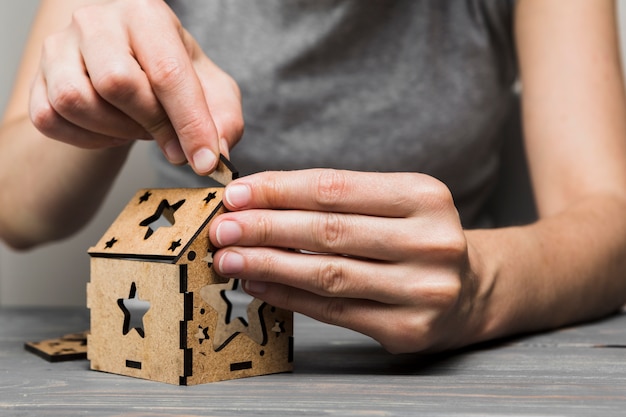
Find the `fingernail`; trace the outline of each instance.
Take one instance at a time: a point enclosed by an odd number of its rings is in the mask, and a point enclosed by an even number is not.
[[[178,140],[171,140],[164,145],[163,150],[168,161],[174,164],[182,164],[186,162],[186,157],[182,149]]]
[[[244,207],[250,203],[251,197],[251,193],[250,189],[247,185],[239,184],[233,184],[226,187],[225,194],[225,199],[230,206],[236,208],[240,208]]]
[[[214,169],[217,163],[217,159],[214,153],[208,149],[204,148],[196,152],[193,156],[193,165],[196,171],[200,173],[205,173],[209,172]]]
[[[265,282],[257,281],[245,281],[243,282],[244,290],[247,292],[253,294],[264,294],[267,288],[267,284]]]
[[[219,273],[223,275],[237,274],[243,271],[244,265],[244,258],[239,254],[235,252],[227,252],[222,256],[218,265]]]
[[[221,247],[226,246],[234,244],[240,240],[242,235],[242,230],[239,224],[233,221],[222,221],[218,226],[216,230],[216,240]]]

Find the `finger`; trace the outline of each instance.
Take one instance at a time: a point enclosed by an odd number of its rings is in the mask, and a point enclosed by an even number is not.
[[[126,139],[108,136],[90,131],[71,123],[57,113],[48,101],[46,84],[41,75],[39,73],[32,85],[29,113],[34,126],[41,132],[48,137],[60,140],[66,143],[79,147],[87,149],[94,149],[118,146],[129,143],[130,139]]]
[[[369,336],[376,340],[386,349],[391,352],[396,353],[421,350],[424,338],[420,328],[419,320],[410,321],[411,313],[415,314],[406,307],[400,306],[393,306],[368,300],[323,297],[303,290],[278,284],[243,281],[243,289],[251,295],[264,301],[273,306],[300,313],[326,323],[350,329]],[[404,326],[407,330],[405,334],[398,332],[397,328]],[[406,326],[404,322],[410,322]]]
[[[411,173],[376,173],[358,172],[324,169],[314,169],[294,172],[265,172],[247,176],[231,183],[225,190],[225,202],[228,209],[237,210],[256,208],[295,209],[352,213],[383,217],[407,217],[421,211],[434,209],[439,210],[453,207],[452,197],[445,186],[430,176]]]
[[[147,138],[147,132],[136,122],[101,98],[94,89],[89,78],[86,73],[81,56],[72,39],[60,39],[53,37],[47,42],[42,55],[41,74],[47,87],[47,95],[49,103],[58,115],[71,123],[84,129],[101,135],[126,139]]]
[[[172,26],[156,32],[148,19],[130,22],[130,43],[139,64],[146,74],[154,92],[169,118],[176,132],[181,146],[192,168],[199,174],[205,175],[213,171],[217,165],[219,153],[219,140],[215,124],[208,107],[202,86],[194,69],[188,52],[181,38],[182,28],[178,27],[179,32],[175,34]]]
[[[166,113],[154,93],[147,77],[129,50],[127,37],[120,31],[101,30],[102,25],[106,26],[106,13],[103,13],[103,22],[96,26],[87,18],[82,19],[78,18],[74,22],[81,34],[80,52],[91,84],[100,97],[136,123],[154,139],[162,150],[168,161],[174,164],[184,164],[187,160],[178,140],[177,135]]]
[[[220,69],[203,54],[195,63],[197,73],[204,75],[200,79],[203,87],[205,96],[213,117],[220,140],[220,152],[229,159],[229,150],[233,148],[239,141],[243,135],[244,127],[244,122],[241,101],[241,94],[237,83],[227,74]]]
[[[219,251],[215,255],[214,267],[219,274],[226,277],[255,281],[279,283],[301,289],[321,296],[339,298],[363,298],[391,304],[403,304],[415,301],[402,284],[407,273],[406,268],[385,263],[334,255],[313,255],[268,248],[248,248],[238,247]]]
[[[218,247],[234,245],[243,246],[261,246],[302,249],[315,252],[341,254],[385,261],[399,261],[407,258],[425,254],[433,254],[443,241],[443,225],[436,229],[432,219],[424,218],[405,219],[393,218],[382,218],[370,216],[308,211],[284,210],[247,210],[245,211],[227,213],[216,218],[210,227],[209,235],[212,242]]]

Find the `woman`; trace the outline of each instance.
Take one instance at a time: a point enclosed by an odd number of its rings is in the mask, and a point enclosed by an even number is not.
[[[154,140],[171,165],[189,164],[187,171],[157,162],[164,184],[196,185],[215,168],[218,153],[229,155],[243,173],[267,171],[243,177],[226,187],[225,202],[230,212],[213,221],[209,238],[220,249],[214,257],[217,273],[244,280],[245,291],[267,302],[370,335],[392,353],[449,349],[521,332],[535,331],[600,317],[620,309],[626,298],[626,121],[613,1],[571,0],[566,8],[557,0],[440,2],[385,1],[211,2],[139,0],[43,2],[0,133],[2,188],[0,234],[8,244],[23,248],[61,237],[79,228],[99,206],[136,138]],[[512,90],[518,75],[522,90],[524,136],[539,219],[525,227],[491,228],[483,207],[497,177],[500,129],[516,100]],[[242,135],[245,114],[247,138],[233,150]]]

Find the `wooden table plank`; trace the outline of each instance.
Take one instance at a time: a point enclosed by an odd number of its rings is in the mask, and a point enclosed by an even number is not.
[[[591,416],[626,416],[626,349],[594,345],[623,345],[626,340],[626,315],[618,315],[603,321],[553,332],[487,344],[459,352],[435,356],[389,355],[370,339],[350,331],[322,324],[300,316],[296,317],[295,372],[186,387],[174,386],[88,370],[88,361],[49,363],[23,349],[23,342],[54,337],[86,329],[88,325],[87,310],[63,310],[1,309],[0,314],[0,416],[38,415],[53,416],[89,415],[158,416],[200,416],[283,415],[298,416],[327,415],[382,416],[405,415],[444,416],[462,415],[470,416],[514,415],[521,416]]]

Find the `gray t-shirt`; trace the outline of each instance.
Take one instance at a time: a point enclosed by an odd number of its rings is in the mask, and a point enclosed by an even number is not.
[[[211,0],[169,0],[169,4],[212,60],[235,78],[241,88],[246,129],[243,139],[231,152],[231,159],[243,175],[264,170],[286,170],[323,167],[368,171],[406,171],[427,173],[443,181],[450,187],[464,224],[470,226],[482,223],[481,210],[494,184],[498,170],[502,127],[509,116],[515,99],[512,89],[517,73],[512,30],[513,2],[500,0]],[[157,155],[160,186],[204,186],[204,179],[193,174],[190,169],[172,167]]]

